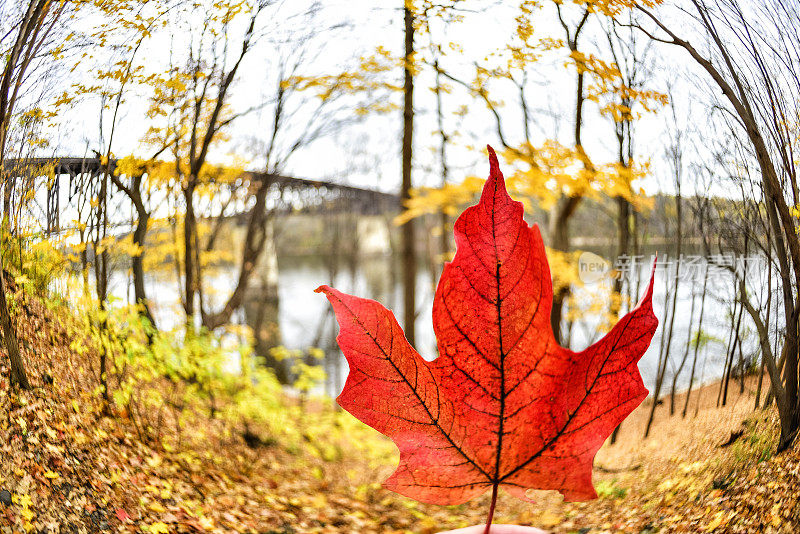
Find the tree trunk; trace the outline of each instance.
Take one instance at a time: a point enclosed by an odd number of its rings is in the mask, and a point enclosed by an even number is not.
[[[672,303],[664,357],[664,370],[666,370],[666,364],[669,360],[674,328],[674,321],[680,282],[680,273],[682,257],[682,230],[683,226],[682,213],[681,176],[682,174],[682,155],[680,141],[680,133],[678,133],[671,151],[672,158],[675,176],[676,194],[675,198],[676,216],[676,256],[677,260],[675,273]],[[676,375],[673,379],[673,392],[670,403],[670,415],[674,415],[674,389],[677,378]],[[681,364],[680,369],[674,374],[678,375],[683,365]],[[662,375],[662,382],[666,378]]]
[[[140,253],[132,257],[132,270],[134,286],[134,295],[136,303],[141,307],[142,316],[148,320],[152,328],[156,327],[155,321],[151,312],[146,294],[144,279],[145,275],[144,268],[144,260],[146,235],[149,221],[149,214],[145,211],[138,211],[138,218],[136,228],[133,234],[133,244],[139,248]]]
[[[410,197],[412,187],[413,123],[414,118],[413,99],[414,79],[410,63],[413,59],[414,47],[414,14],[408,2],[404,8],[405,43],[403,126],[402,151],[402,166],[401,209],[405,208],[405,203]],[[413,218],[404,224],[402,230],[402,247],[404,330],[406,338],[411,345],[415,345],[416,297],[416,267],[415,226]]]
[[[661,391],[665,377],[671,339],[671,326],[669,333],[662,330],[660,355],[656,378],[656,383],[653,394],[653,401],[646,426],[644,438],[648,438],[653,423],[655,411],[658,404]],[[672,302],[672,311],[670,315],[670,326],[673,323],[675,310],[675,303],[677,295],[677,287],[675,287]],[[665,293],[665,318],[667,314],[669,303],[669,292],[668,287]],[[669,271],[667,270],[665,277],[666,285],[669,286]],[[676,264],[676,279],[678,278],[679,264]]]
[[[586,7],[580,20],[572,32],[562,17],[560,3],[556,3],[560,23],[565,31],[567,45],[576,62],[575,111],[575,116],[573,128],[575,151],[583,166],[588,171],[594,171],[593,166],[585,152],[582,144],[583,108],[585,97],[584,90],[586,66],[582,62],[578,44],[579,38],[592,11],[590,7]],[[570,248],[568,221],[580,203],[582,196],[570,196],[559,200],[549,220],[550,238],[550,244],[553,249],[566,253]],[[561,330],[561,321],[563,314],[564,301],[569,296],[570,288],[568,284],[554,292],[551,314],[551,326],[556,342],[563,345],[565,340]]]
[[[14,186],[14,181],[10,176],[6,176],[1,185],[3,185],[3,211],[1,223],[7,227],[9,232],[11,232],[11,218],[12,220],[11,214],[12,194]]]
[[[581,201],[581,196],[571,196],[558,202],[555,208],[555,213],[551,217],[550,224],[551,246],[556,250],[566,253],[570,251],[569,220]],[[591,169],[591,164],[583,149],[582,142],[582,136],[584,92],[584,72],[583,68],[578,68],[576,79],[576,100],[574,134],[575,149],[581,157],[584,168]],[[569,285],[565,285],[555,292],[553,299],[553,304],[551,312],[551,325],[556,342],[563,345],[565,341],[561,328],[561,321],[563,314],[564,301],[568,297],[570,290]],[[573,53],[578,53],[577,42],[579,30],[577,30],[574,38],[570,44],[570,48]]]
[[[190,182],[183,190],[185,205],[184,230],[184,289],[185,297],[184,306],[187,328],[193,331],[195,327],[195,297],[196,293],[194,255],[194,233],[196,230],[196,221],[193,204],[194,192],[194,182],[195,178],[189,177]]]
[[[782,351],[776,366],[779,377],[783,375],[785,367],[786,357],[786,345],[784,344]],[[765,403],[767,405],[771,404],[775,396],[775,391],[772,383],[768,391]]]
[[[704,272],[704,280],[700,306],[700,313],[697,328],[697,332],[695,342],[692,366],[690,374],[689,384],[682,413],[682,418],[686,417],[689,401],[691,395],[696,368],[701,334],[702,336],[702,326],[704,314],[704,303],[707,291],[708,271],[708,265],[706,265]],[[690,337],[691,335],[691,324],[690,326]]]
[[[732,313],[729,334],[726,346],[725,354],[726,358],[724,362],[723,372],[720,381],[716,405],[718,409],[720,406],[725,379],[727,375],[729,362],[730,361],[729,356],[730,349],[732,345],[736,320],[738,301],[735,301]]]
[[[629,247],[630,229],[629,221],[630,217],[630,204],[625,198],[621,197],[616,198],[618,210],[617,216],[618,248],[617,252],[618,258],[627,255]],[[619,300],[611,301],[619,304],[613,306],[617,309],[612,308],[611,312],[619,318],[621,309],[622,298],[621,293],[623,281],[621,276],[614,278],[613,289],[614,293],[620,296]],[[617,440],[620,427],[622,423],[613,430],[610,440],[610,444],[615,444]],[[620,153],[622,154],[622,146],[620,146]]]
[[[227,323],[235,310],[241,306],[247,292],[249,281],[254,272],[268,240],[272,238],[272,230],[268,226],[270,222],[271,216],[266,207],[266,197],[272,182],[265,176],[255,194],[255,201],[249,215],[237,284],[223,307],[219,312],[207,314],[201,309],[203,325],[210,330],[217,328]],[[199,282],[199,276],[195,279]]]
[[[109,259],[108,244],[104,242],[107,237],[108,222],[108,168],[102,173],[99,202],[97,210],[97,224],[94,243],[95,259],[96,291],[100,310],[105,312],[108,286],[108,263]],[[102,348],[100,354],[100,380],[104,405],[104,412],[108,413],[111,404],[111,400],[108,382],[108,369],[109,353],[107,343],[101,342]],[[102,335],[107,335],[107,321],[103,312],[103,318],[98,326]]]
[[[694,287],[692,287],[692,297],[690,309],[687,345],[684,350],[679,366],[672,379],[670,395],[670,416],[674,415],[675,411],[675,399],[677,387],[677,382],[688,359],[689,349],[691,342],[691,323],[694,316],[694,313],[696,298],[694,291]]]
[[[766,308],[767,306],[767,311],[765,323],[768,325],[770,324],[770,316],[772,308],[772,267],[772,248],[767,248],[767,284],[768,294]],[[766,361],[763,351],[761,351],[761,361],[754,408],[755,411],[760,407]],[[771,237],[769,234],[769,228],[767,225],[767,242],[771,242]],[[776,328],[775,346],[777,346],[778,341]],[[768,406],[768,402],[765,406]]]
[[[0,323],[2,323],[4,343],[9,356],[11,368],[11,381],[12,386],[18,386],[24,390],[29,390],[31,387],[20,352],[15,330],[11,320],[6,297],[5,282],[5,272],[3,268],[2,255],[0,252]]]
[[[763,357],[769,374],[776,405],[778,409],[781,428],[781,433],[778,450],[783,450],[789,446],[797,434],[796,420],[793,413],[796,407],[791,405],[786,391],[781,384],[779,365],[776,364],[769,342],[769,333],[760,316],[747,297],[744,280],[739,281],[739,293],[742,307],[746,309],[756,326]]]
[[[449,137],[445,131],[444,118],[444,113],[442,99],[442,93],[441,74],[437,60],[435,61],[436,79],[435,93],[436,97],[437,123],[440,137],[440,144],[439,151],[441,187],[443,188],[447,186],[449,177],[449,167],[447,161],[447,145],[449,141]],[[439,215],[440,236],[439,251],[440,256],[439,261],[439,268],[438,275],[441,275],[450,252],[449,217],[443,208]]]
[[[754,410],[757,410],[760,406],[760,401],[762,393],[764,372],[765,372],[765,361],[762,353],[761,363],[759,369],[759,374],[756,393],[755,398]]]
[[[568,197],[559,201],[551,214],[550,225],[550,242],[553,249],[566,253],[570,251],[569,229],[568,225],[569,219],[580,203],[582,197]],[[551,312],[551,325],[556,342],[563,345],[566,341],[561,328],[561,321],[563,314],[564,303],[570,292],[569,286],[567,285],[554,292],[553,305]]]
[[[725,406],[727,402],[728,390],[734,362],[735,351],[740,342],[740,333],[741,323],[744,307],[740,305],[739,310],[739,315],[736,323],[735,332],[735,336],[730,348],[729,363],[727,373],[725,377],[722,400],[722,406]]]

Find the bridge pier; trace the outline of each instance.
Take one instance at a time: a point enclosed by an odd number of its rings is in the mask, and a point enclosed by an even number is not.
[[[271,349],[280,346],[282,342],[279,321],[278,269],[277,254],[274,236],[274,222],[271,218],[267,223],[266,231],[267,235],[265,245],[248,288],[243,307],[246,324],[253,328],[254,340],[254,353],[263,364],[275,370],[276,375],[281,383],[287,383],[290,378],[290,362],[277,360],[271,353]]]

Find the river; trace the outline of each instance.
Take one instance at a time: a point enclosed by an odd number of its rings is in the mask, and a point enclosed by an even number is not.
[[[306,349],[314,343],[327,351],[325,366],[328,376],[324,391],[334,396],[340,391],[347,373],[347,365],[333,341],[337,332],[326,298],[313,290],[321,284],[330,284],[345,292],[377,300],[393,310],[398,317],[402,317],[401,288],[393,279],[389,258],[378,256],[361,259],[354,269],[340,270],[330,281],[330,271],[323,258],[314,256],[290,256],[278,258],[278,323],[282,344],[289,349]],[[733,298],[730,272],[713,264],[730,262],[732,258],[705,258],[699,255],[685,255],[682,264],[667,374],[669,383],[688,346],[688,360],[678,380],[678,388],[687,388],[694,349],[689,340],[697,336],[704,268],[709,270],[702,329],[706,341],[699,348],[695,383],[712,381],[722,375],[730,331]],[[656,376],[662,340],[668,329],[668,321],[664,321],[667,286],[674,287],[676,261],[660,252],[655,280],[653,306],[660,323],[652,343],[639,364],[646,386],[651,390]],[[587,308],[572,326],[570,333],[570,348],[580,351],[603,334],[597,329],[601,315],[591,308],[594,303],[603,302],[610,282],[606,280],[586,284],[575,291],[575,300]],[[429,270],[421,266],[417,279],[418,315],[416,326],[417,349],[427,360],[436,356],[436,342],[431,323],[433,284]],[[176,280],[162,277],[148,278],[147,289],[159,327],[168,329],[178,325],[182,318],[177,306],[178,294]],[[207,281],[212,305],[219,303],[230,290],[235,278],[235,270],[226,268]],[[759,257],[738,260],[740,270],[746,262],[748,287],[766,287],[765,268]],[[758,347],[756,335],[745,313],[742,323],[742,351],[746,358],[756,358]],[[638,300],[645,289],[652,262],[651,256],[647,255],[628,273],[635,291],[637,272],[640,279]],[[112,293],[121,298],[130,298],[131,292],[128,279],[118,274],[112,278]],[[239,313],[234,319],[243,323],[243,314]],[[691,315],[693,293],[695,300],[695,312]]]

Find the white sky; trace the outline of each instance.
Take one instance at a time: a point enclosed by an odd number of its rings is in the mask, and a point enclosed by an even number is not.
[[[402,116],[399,110],[386,115],[370,117],[297,153],[290,161],[284,173],[306,178],[335,180],[383,190],[397,190],[400,182],[400,143]],[[380,45],[399,55],[402,51],[403,37],[402,3],[359,0],[326,0],[315,24],[351,23],[351,28],[323,34],[314,42],[320,53],[308,71],[334,73],[354,64],[354,59],[370,53]],[[463,121],[449,116],[446,129],[459,135],[449,150],[451,180],[457,182],[469,174],[486,175],[487,165],[481,150],[486,143],[499,147],[494,122],[482,102],[470,98],[457,86],[451,95],[445,95],[445,108],[450,112],[465,103],[470,108]],[[574,101],[574,73],[563,67],[565,52],[551,52],[529,75],[532,82],[528,100],[535,106],[552,110],[556,118],[543,118],[534,136],[539,140],[554,136],[567,145],[571,144]],[[443,66],[460,77],[469,79],[471,61],[479,61],[505,44],[514,30],[515,1],[478,14],[466,14],[463,21],[448,26],[446,37],[464,47],[464,57],[453,56],[443,60]],[[414,180],[416,186],[438,184],[437,137],[431,72],[424,72],[418,77],[415,98],[416,110]],[[257,45],[243,64],[230,101],[232,108],[239,111],[262,101],[274,85],[274,48],[266,38]],[[650,54],[656,60],[648,87],[666,92],[668,84],[674,84],[680,128],[692,127],[686,118],[701,106],[692,103],[684,65],[687,57],[674,48],[659,44]],[[99,146],[99,100],[86,98],[64,114],[55,153],[81,155]],[[642,184],[650,194],[660,189],[672,190],[668,169],[663,160],[669,109],[655,115],[647,115],[637,126],[637,158],[651,161],[653,174]],[[146,94],[140,89],[128,94],[118,117],[113,150],[118,156],[134,153],[143,156],[149,154],[139,142],[148,124],[142,118],[147,107]],[[587,103],[583,139],[588,154],[598,163],[614,160],[616,142],[609,120],[598,115],[596,104]],[[262,138],[269,127],[269,109],[262,115],[256,113],[239,119],[227,133],[232,137],[229,148],[212,154],[211,161],[224,161],[231,149],[242,155],[253,138]],[[185,45],[186,35],[173,31],[155,35],[141,50],[139,60],[155,71],[168,64],[170,47]],[[494,97],[507,103],[502,110],[507,137],[512,144],[521,140],[521,117],[515,91],[499,82]],[[534,27],[538,37],[564,35],[551,6],[546,4]],[[601,38],[599,21],[594,20],[586,30],[582,47],[588,52],[595,52]],[[304,19],[293,19],[290,25],[279,25],[271,32],[303,31]],[[309,0],[298,0],[284,4],[283,16],[303,10]],[[275,28],[276,18],[264,21],[265,26]],[[427,46],[427,36],[418,40],[417,46]],[[111,125],[106,116],[106,133]],[[251,167],[259,168],[257,159]]]

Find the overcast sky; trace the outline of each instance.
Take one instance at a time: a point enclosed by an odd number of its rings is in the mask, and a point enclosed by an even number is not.
[[[306,68],[305,73],[334,73],[353,66],[358,58],[381,46],[398,55],[402,53],[403,33],[402,2],[384,2],[382,6],[367,0],[325,0],[315,20],[297,16],[311,4],[305,0],[295,0],[262,21],[263,36],[243,64],[230,103],[234,110],[243,110],[269,98],[275,86],[275,58],[287,49],[274,43],[308,32],[308,28],[346,26],[321,32],[308,45],[314,58]],[[400,139],[402,124],[401,109],[385,114],[370,116],[298,152],[288,163],[284,173],[306,178],[327,179],[386,190],[397,190],[400,180]],[[481,61],[504,46],[513,32],[516,3],[486,1],[492,8],[476,13],[464,13],[464,21],[435,28],[435,40],[458,43],[464,50],[463,55],[453,54],[441,60],[443,67],[457,76],[469,79],[472,61]],[[488,168],[481,148],[487,144],[500,145],[492,117],[481,102],[471,98],[456,86],[451,94],[445,96],[446,128],[455,141],[449,150],[452,181],[458,182],[469,174],[485,175]],[[549,52],[530,72],[529,101],[541,112],[533,133],[538,142],[553,137],[571,145],[574,108],[574,73],[564,67],[565,51]],[[414,185],[435,185],[439,184],[434,98],[431,89],[433,78],[428,68],[417,78],[416,99]],[[682,128],[695,127],[686,118],[701,107],[692,95],[692,77],[686,75],[685,58],[680,52],[662,44],[650,51],[651,67],[647,87],[667,92],[670,85],[678,108],[678,122]],[[637,126],[637,158],[651,162],[653,172],[643,184],[650,194],[660,189],[671,190],[669,171],[663,158],[671,112],[646,115]],[[78,155],[99,147],[99,99],[90,97],[77,104],[64,115],[56,151]],[[148,123],[141,119],[147,107],[146,93],[140,88],[128,93],[117,121],[113,150],[117,156],[133,153],[145,157],[149,151],[139,143]],[[225,162],[232,153],[249,157],[256,170],[263,164],[253,151],[254,141],[263,138],[270,125],[272,110],[268,107],[237,120],[228,132],[231,139],[227,146],[212,153],[211,160]],[[583,143],[589,155],[598,163],[613,161],[616,148],[611,122],[597,114],[595,104],[587,104]],[[173,30],[157,34],[146,42],[136,61],[157,72],[170,62],[170,49],[185,49],[187,36]],[[510,143],[521,141],[522,123],[516,90],[501,81],[494,83],[494,98],[506,102],[501,112]],[[563,33],[552,6],[546,4],[535,20],[535,35],[561,37]],[[583,36],[583,48],[590,52],[603,51],[602,20],[595,18]],[[301,109],[294,120],[301,124],[313,117]],[[466,104],[468,113],[460,120],[451,113]],[[429,37],[418,38],[417,47],[427,47]],[[104,125],[106,142],[110,125],[108,113]],[[400,103],[400,93],[389,97]]]

